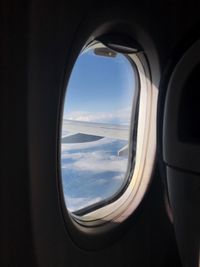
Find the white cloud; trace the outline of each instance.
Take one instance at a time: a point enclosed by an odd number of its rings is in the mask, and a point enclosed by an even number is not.
[[[65,198],[68,209],[72,212],[99,202],[104,199],[115,194],[122,184],[125,178],[128,162],[128,158],[116,156],[111,153],[111,151],[116,144],[114,139],[105,138],[100,140],[82,144],[68,144],[62,145],[62,166],[63,175],[69,173],[71,178],[75,177],[74,184],[77,188],[73,188],[73,179],[71,179],[72,183],[67,191],[65,191]],[[68,180],[63,177],[63,184]],[[76,197],[72,197],[71,192],[78,196]],[[90,191],[89,187],[94,188]],[[106,188],[105,195],[104,192],[104,188]],[[80,187],[82,183],[83,188]]]
[[[77,160],[81,158],[83,153],[63,153],[62,158],[63,159],[68,159]]]
[[[117,175],[112,178],[116,180],[120,180],[124,179],[124,175]]]
[[[65,169],[69,169],[79,171],[84,171],[97,173],[106,172],[126,172],[128,160],[126,158],[115,156],[111,156],[106,153],[106,152],[97,151],[95,152],[75,153],[71,154],[72,158],[71,156],[70,158],[70,154],[66,154],[62,157],[67,158],[75,159],[74,163],[70,163],[62,164],[62,168]]]
[[[90,112],[82,111],[70,112],[66,114],[64,114],[64,118],[69,120],[73,120],[89,122],[109,123],[111,123],[118,122],[124,124],[125,124],[129,123],[131,114],[131,107],[127,107],[129,108],[124,109],[114,112]]]

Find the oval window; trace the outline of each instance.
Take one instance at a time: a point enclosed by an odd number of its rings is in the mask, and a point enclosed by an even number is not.
[[[103,206],[115,200],[126,188],[134,165],[136,134],[133,140],[135,117],[138,99],[138,93],[137,74],[134,65],[126,55],[113,51],[99,43],[96,43],[82,51],[75,64],[69,81],[66,89],[62,125],[61,163],[62,175],[62,184],[67,210],[74,214],[83,214]]]

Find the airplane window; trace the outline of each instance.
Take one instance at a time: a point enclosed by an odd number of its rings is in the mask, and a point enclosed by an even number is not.
[[[126,188],[130,181],[130,176],[133,172],[135,155],[137,124],[137,113],[139,93],[137,78],[137,72],[134,64],[127,55],[112,50],[97,42],[83,50],[77,59],[68,82],[64,103],[62,125],[61,150],[61,163],[62,185],[64,197],[67,209],[73,215],[78,215],[87,213],[114,201]]]

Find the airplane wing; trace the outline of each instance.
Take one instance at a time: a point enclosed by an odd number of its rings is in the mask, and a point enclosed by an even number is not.
[[[71,133],[69,134],[71,135],[66,135],[62,136],[62,143],[78,143],[94,141],[98,140],[104,137],[112,138],[117,139],[124,140],[128,141],[129,137],[129,126],[125,125],[106,124],[100,123],[87,122],[70,120],[64,119],[63,122],[63,129]]]
[[[69,132],[69,134],[65,135],[62,136],[62,144],[73,143],[80,143],[96,141],[105,137],[111,138],[128,141],[129,139],[129,126],[125,125],[106,124],[100,123],[87,122],[70,120],[64,119],[63,122],[63,130]],[[127,145],[120,150],[119,149],[118,155],[120,156],[124,155],[127,155],[128,151],[128,145]]]

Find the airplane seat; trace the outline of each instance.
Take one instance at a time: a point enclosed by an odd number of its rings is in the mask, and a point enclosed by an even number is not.
[[[173,220],[176,237],[183,266],[186,267],[200,267],[200,175],[200,103],[199,105],[200,93],[199,87],[200,79],[200,40],[196,40],[178,61],[171,72],[164,101],[162,137],[162,151],[166,174],[166,184],[173,216]]]

